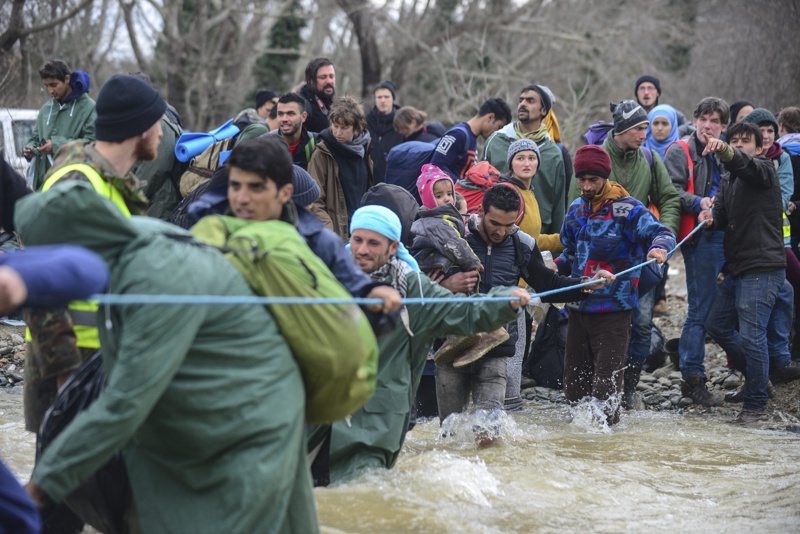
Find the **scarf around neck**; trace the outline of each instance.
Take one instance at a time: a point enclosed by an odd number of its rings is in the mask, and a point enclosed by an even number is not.
[[[518,139],[529,139],[533,141],[538,145],[544,141],[548,134],[546,125],[543,120],[539,128],[533,132],[529,133],[523,133],[520,128],[519,122],[514,123],[514,130],[518,137]]]
[[[595,213],[601,206],[601,205],[607,201],[613,201],[621,198],[630,196],[623,186],[618,183],[607,179],[604,187],[599,194],[594,197],[591,202],[592,210]]]

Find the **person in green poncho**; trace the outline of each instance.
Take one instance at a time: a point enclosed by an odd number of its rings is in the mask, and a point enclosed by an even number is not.
[[[525,289],[508,287],[493,289],[488,295],[516,297],[520,300],[476,303],[460,302],[441,304],[410,305],[400,309],[400,319],[395,329],[379,341],[380,356],[376,389],[372,398],[348,419],[334,423],[330,428],[329,441],[322,445],[329,451],[320,451],[318,458],[328,459],[327,473],[321,471],[319,463],[314,464],[315,484],[324,485],[353,477],[364,469],[393,467],[401,450],[409,422],[411,409],[428,352],[435,338],[450,335],[467,335],[477,332],[490,331],[513,320],[530,298]],[[452,293],[420,272],[416,262],[400,241],[401,225],[397,215],[383,206],[363,206],[356,211],[351,222],[352,233],[350,242],[351,252],[358,266],[376,281],[389,284],[400,292],[403,297],[454,297]]]
[[[98,316],[103,363],[107,377],[106,390],[53,441],[38,461],[27,490],[38,501],[61,501],[121,449],[134,497],[125,521],[132,533],[313,532],[319,531],[305,451],[304,424],[305,395],[300,371],[272,316],[260,305],[156,305],[101,306]],[[101,255],[112,273],[108,291],[113,294],[253,295],[242,277],[219,252],[168,236],[181,231],[155,219],[135,217],[126,219],[115,206],[84,182],[73,182],[30,197],[16,207],[16,226],[26,245],[69,243],[81,245]]]

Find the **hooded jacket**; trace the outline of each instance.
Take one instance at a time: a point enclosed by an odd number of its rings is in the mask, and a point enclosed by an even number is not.
[[[333,141],[323,132],[317,139],[317,147],[309,161],[308,172],[319,183],[321,195],[312,205],[312,212],[330,229],[344,240],[349,239],[350,232],[349,227],[350,216],[345,196],[343,181],[349,180],[348,187],[353,186],[352,182],[355,178],[352,171],[357,172],[358,178],[365,178],[365,186],[359,195],[357,202],[374,183],[372,162],[369,156],[370,139],[367,131],[362,139],[362,156]],[[342,148],[334,148],[334,143]]]
[[[651,248],[661,248],[670,252],[676,244],[673,232],[657,220],[643,204],[630,196],[620,184],[607,180],[600,199],[596,197],[591,203],[581,197],[571,204],[561,234],[561,240],[565,248],[561,255],[555,260],[559,273],[578,279],[584,276],[592,276],[601,268],[615,274],[644,262]],[[638,290],[640,268],[618,278],[612,283],[594,291],[583,302],[567,304],[571,308],[584,313],[604,313],[630,310],[639,307]]]
[[[310,132],[319,133],[328,128],[330,124],[328,116],[333,98],[325,95],[317,95],[307,83],[299,90],[299,94],[306,100],[306,106],[307,118],[304,125]]]
[[[95,137],[94,123],[96,118],[95,101],[86,94],[88,83],[82,92],[74,90],[63,103],[59,103],[53,98],[46,102],[38,113],[36,125],[30,137],[26,143],[25,148],[31,148],[35,154],[31,164],[35,164],[33,186],[34,190],[40,190],[44,182],[44,176],[51,166],[52,159],[63,145],[73,140],[94,141]],[[52,140],[52,153],[48,156],[39,152],[38,147],[44,145],[48,140]]]
[[[464,272],[478,269],[480,262],[464,239],[465,229],[462,216],[452,204],[447,204],[431,209],[422,208],[419,212],[419,217],[412,225],[411,230],[414,236],[411,252],[418,263],[421,270],[427,273],[438,270],[447,275],[451,268],[456,269],[452,272]]]
[[[613,166],[608,180],[619,183],[627,192],[629,196],[637,200],[646,206],[652,200],[658,208],[660,213],[660,221],[677,235],[680,222],[680,196],[673,184],[665,166],[656,152],[651,151],[652,159],[652,166],[648,161],[641,149],[633,150],[624,150],[614,141],[612,132],[603,143],[603,147],[609,154]],[[569,197],[571,203],[580,196],[580,188],[576,180],[572,180]]]
[[[533,191],[539,207],[541,222],[541,232],[545,234],[552,234],[559,233],[564,220],[565,206],[564,200],[567,189],[568,180],[566,176],[564,159],[561,149],[547,134],[543,141],[539,144],[540,160],[533,184]],[[486,160],[504,174],[509,174],[507,159],[509,146],[519,138],[515,130],[516,122],[512,122],[490,136],[484,147],[482,160]]]
[[[98,319],[107,385],[96,401],[70,424],[40,457],[32,478],[54,501],[60,501],[121,448],[143,532],[317,532],[318,528],[305,451],[303,382],[298,368],[271,315],[260,305],[123,305],[100,309]],[[166,238],[161,232],[181,232],[173,226],[151,218],[124,218],[115,207],[83,182],[73,182],[30,197],[18,206],[15,219],[21,236],[29,244],[77,243],[101,255],[111,271],[110,294],[253,295],[242,278],[220,253],[191,242]]]

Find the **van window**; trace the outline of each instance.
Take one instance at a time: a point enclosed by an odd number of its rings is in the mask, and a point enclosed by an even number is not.
[[[36,124],[36,120],[16,120],[12,122],[12,130],[15,148],[17,157],[23,157],[23,152],[26,142],[31,136],[34,128]]]

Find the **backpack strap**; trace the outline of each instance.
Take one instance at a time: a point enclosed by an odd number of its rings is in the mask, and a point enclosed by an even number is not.
[[[305,155],[306,157],[306,161],[309,162],[312,155],[316,147],[316,139],[317,133],[312,132],[308,132],[309,134],[309,139],[304,148]]]
[[[524,246],[517,232],[510,234],[515,248],[515,263],[519,269],[522,278],[527,279],[529,275],[528,266],[528,260],[526,257]]]

